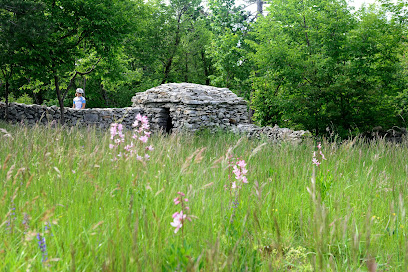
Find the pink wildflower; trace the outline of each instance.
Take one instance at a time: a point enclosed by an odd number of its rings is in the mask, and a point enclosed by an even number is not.
[[[318,158],[313,158],[312,161],[312,163],[316,165],[317,166],[319,166],[321,163],[316,159]]]
[[[234,168],[233,172],[235,175],[238,180],[241,175],[241,172],[239,168],[235,165],[233,167],[233,170]]]
[[[183,226],[185,219],[191,221],[190,217],[185,214],[189,212],[190,207],[186,206],[186,202],[188,202],[188,199],[186,198],[184,193],[179,191],[177,194],[178,195],[173,201],[175,205],[181,204],[181,211],[177,212],[172,215],[173,219],[173,222],[169,223],[172,224],[170,225],[176,228],[174,232],[175,233],[177,233],[179,229]]]
[[[147,143],[149,136],[150,138],[151,132],[147,130],[149,129],[148,118],[138,113],[132,126],[134,127],[132,138],[139,141],[143,143]],[[150,145],[144,149],[144,155],[138,155],[137,152],[138,144],[131,143],[131,144],[124,147],[126,151],[125,156],[127,157],[136,154],[136,159],[140,161],[149,160],[150,156],[147,152],[153,150],[153,147]],[[117,130],[114,132],[120,137],[114,140],[117,146],[119,146],[120,142],[124,142],[124,135],[122,132],[123,126],[120,124],[113,129]]]
[[[244,183],[248,183],[248,181],[245,175],[248,173],[248,170],[245,168],[246,164],[244,160],[239,160],[233,167],[233,171],[236,180],[241,181]],[[235,183],[235,188],[237,187]]]
[[[144,143],[147,143],[148,139],[148,137],[146,136],[143,136],[139,137],[139,140]]]
[[[132,149],[134,146],[132,141],[130,145],[126,145],[124,148],[127,152],[132,153]]]
[[[140,118],[139,116],[139,122],[140,120],[143,125],[148,125],[148,120],[147,116],[140,116],[140,115],[139,113]]]
[[[180,213],[177,213],[173,214],[173,222],[169,223],[172,224],[170,225],[176,228],[174,231],[176,234],[183,225],[183,221],[185,220],[186,216],[187,215],[183,214],[183,211],[180,211]]]
[[[320,152],[319,152],[322,158],[322,160],[326,160],[326,159],[323,153],[322,152],[321,150]]]
[[[113,137],[116,136],[117,132],[117,123],[112,123],[114,124],[111,124],[110,133],[111,135],[111,139],[115,138]]]
[[[119,124],[118,126],[118,130],[117,134],[121,139],[122,142],[124,142],[124,138],[125,136],[122,131],[123,131],[123,127],[122,124]]]
[[[313,151],[312,164],[317,165],[315,166],[319,166],[322,162],[323,160],[327,160],[326,159],[322,151],[321,150],[322,146],[321,143],[318,143],[317,147],[319,152],[318,151],[318,155],[316,151]],[[320,160],[317,158],[320,157]]]
[[[142,127],[140,127],[144,130],[148,130],[149,129],[149,125],[147,124],[142,124]]]
[[[145,148],[150,151],[154,150],[154,148],[150,145],[147,147]]]
[[[136,116],[136,121],[141,121],[142,117],[140,113],[139,112]]]
[[[246,164],[244,160],[241,160],[237,162],[237,165],[241,168],[245,168]]]

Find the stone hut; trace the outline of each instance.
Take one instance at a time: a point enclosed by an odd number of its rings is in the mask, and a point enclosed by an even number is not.
[[[249,115],[246,101],[236,95],[228,89],[189,83],[169,83],[152,88],[144,92],[137,93],[132,99],[132,107],[140,108],[149,119],[153,130],[161,129],[166,132],[187,130],[190,131],[195,131],[201,128],[218,129],[229,129],[239,124],[249,124]]]

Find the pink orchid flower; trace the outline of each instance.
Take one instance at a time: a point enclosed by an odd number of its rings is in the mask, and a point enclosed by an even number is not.
[[[173,214],[173,222],[169,223],[172,224],[170,225],[176,228],[174,231],[176,234],[183,225],[183,221],[185,220],[186,216],[187,215],[183,214],[183,211],[180,211],[180,213],[177,213]]]
[[[146,143],[148,141],[148,137],[146,136],[142,136],[138,138],[140,139],[139,140],[143,142],[144,143]]]

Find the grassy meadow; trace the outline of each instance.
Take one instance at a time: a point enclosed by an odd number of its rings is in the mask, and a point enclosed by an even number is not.
[[[313,151],[318,151],[316,142],[310,141],[299,145],[265,143],[261,140],[250,140],[226,133],[187,135],[152,135],[147,144],[153,146],[149,160],[137,160],[135,156],[117,157],[109,146],[111,142],[110,133],[84,128],[54,128],[43,126],[30,127],[0,123],[0,258],[0,271],[408,271],[407,208],[408,147],[407,143],[395,144],[378,141],[367,143],[356,140],[334,143],[323,141],[321,150],[326,159],[318,166],[312,164]],[[233,167],[239,159],[246,162],[248,184],[236,180],[237,188],[231,188],[235,179]],[[183,210],[192,221],[186,219],[176,234],[172,215]],[[125,140],[130,142],[131,132],[125,132]],[[138,147],[142,153],[145,147],[141,142]],[[175,205],[176,198],[182,199],[182,203]]]

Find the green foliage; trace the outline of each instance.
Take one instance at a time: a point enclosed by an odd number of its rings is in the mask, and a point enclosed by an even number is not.
[[[253,17],[233,0],[188,1],[184,0],[161,1],[101,0],[74,0],[50,1],[0,0],[0,97],[6,97],[12,92],[15,98],[27,93],[38,104],[71,106],[75,88],[80,87],[86,91],[87,107],[130,107],[133,94],[167,82],[190,82],[228,88],[251,102],[255,121],[260,124],[311,130],[316,136],[334,132],[343,137],[354,135],[380,125],[385,129],[395,125],[406,126],[407,113],[406,98],[407,82],[405,45],[407,11],[405,1],[383,1],[381,6],[372,5],[355,11],[343,0],[327,1],[312,1],[281,0],[270,3],[265,16]]]
[[[211,45],[208,49],[209,55],[213,61],[214,70],[215,70],[214,74],[210,76],[211,82],[214,86],[227,87],[234,91],[239,95],[249,100],[251,85],[251,81],[249,76],[251,72],[252,66],[247,57],[246,58],[247,51],[243,39],[242,33],[234,33],[228,30],[223,35],[213,39]]]
[[[317,189],[323,202],[325,199],[329,194],[330,190],[331,190],[333,185],[334,179],[330,172],[328,171],[327,173],[323,173],[317,177],[319,178],[316,179],[317,185]]]
[[[29,95],[25,93],[21,96],[16,99],[14,96],[14,94],[10,93],[8,97],[8,102],[11,103],[13,102],[26,104],[28,105],[33,104],[33,100]],[[1,102],[5,102],[5,100],[4,98],[0,100]]]
[[[209,7],[211,11],[210,15],[208,19],[210,23],[210,28],[212,32],[211,43],[207,47],[208,54],[212,61],[214,72],[210,77],[212,86],[227,87],[234,91],[239,95],[249,100],[251,89],[251,81],[249,77],[252,69],[252,64],[248,58],[248,51],[250,51],[245,41],[247,37],[247,32],[250,27],[248,14],[239,7],[235,7],[235,0],[213,0],[209,2]]]
[[[334,127],[342,137],[380,125],[388,127],[396,122],[390,98],[395,96],[406,84],[406,80],[401,75],[401,66],[398,61],[402,49],[400,41],[403,29],[397,22],[388,20],[383,10],[371,8],[352,13],[345,1],[309,1],[302,4],[291,0],[284,0],[270,5],[268,15],[257,22],[253,34],[256,39],[251,44],[255,51],[252,58],[259,69],[252,75],[255,89],[252,104],[256,111],[255,119],[262,124],[275,124],[312,130],[316,134],[324,134],[327,127]]]
[[[61,1],[57,2],[45,0],[36,2],[27,2],[23,4],[16,0],[9,5],[2,5],[6,11],[0,14],[10,14],[19,20],[12,23],[26,31],[17,30],[6,32],[11,34],[3,39],[12,41],[11,33],[17,36],[22,42],[13,44],[13,52],[19,57],[18,61],[13,58],[6,61],[1,65],[11,70],[15,66],[24,68],[21,72],[25,82],[19,86],[39,93],[39,89],[54,92],[54,98],[47,94],[43,99],[53,100],[56,96],[60,107],[66,105],[65,99],[69,91],[75,89],[77,85],[87,80],[87,76],[94,71],[102,58],[106,68],[109,63],[109,69],[119,72],[122,78],[125,74],[135,75],[123,68],[123,64],[127,59],[122,60],[121,56],[117,54],[124,37],[131,31],[131,25],[134,19],[133,14],[134,8],[138,3],[126,0],[70,1]],[[118,79],[118,75],[114,75],[105,70],[103,78]],[[107,83],[99,78],[100,86]],[[26,11],[20,11],[24,6],[28,7]],[[2,18],[2,22],[8,22],[7,18]],[[90,96],[92,103],[93,91]],[[31,27],[25,29],[26,24]],[[60,118],[63,120],[63,113]]]
[[[302,272],[310,272],[314,270],[311,264],[308,259],[307,253],[307,249],[301,246],[295,248],[291,247],[287,247],[282,249],[282,257],[277,248],[272,249],[268,246],[268,247],[263,248],[262,252],[265,254],[269,254],[277,261],[272,264],[273,269],[282,270],[292,270]]]
[[[39,43],[43,40],[45,33],[45,26],[43,20],[38,14],[38,10],[43,8],[43,4],[36,1],[13,0],[9,1],[0,0],[0,5],[0,89],[0,96],[8,97],[10,92],[23,84],[26,80],[25,75],[29,70],[28,65],[37,61],[32,55],[32,51],[33,46]]]
[[[185,271],[198,270],[202,269],[203,263],[199,258],[194,258],[193,255],[194,255],[193,248],[184,241],[181,245],[177,245],[172,244],[166,252],[164,258],[163,267],[162,271]]]

